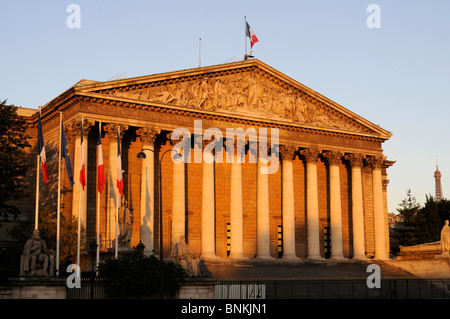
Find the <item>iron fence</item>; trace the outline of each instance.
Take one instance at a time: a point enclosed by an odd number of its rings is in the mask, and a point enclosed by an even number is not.
[[[379,288],[369,288],[365,279],[305,279],[303,280],[234,281],[223,281],[215,286],[215,298],[218,299],[417,299],[450,298],[450,279],[381,279]]]
[[[369,288],[365,279],[305,279],[281,280],[238,281],[234,280],[214,282],[214,292],[215,299],[450,299],[450,278],[448,279],[381,279],[379,288]],[[90,278],[81,278],[81,288],[67,288],[67,299],[108,299],[106,292],[107,280],[96,277]],[[159,299],[160,294],[148,296],[129,296],[129,299]],[[171,298],[167,294],[164,298]]]
[[[110,299],[107,292],[108,280],[101,277],[80,277],[80,287],[66,288],[67,294],[66,292],[67,299]],[[128,299],[159,299],[161,294],[157,293],[156,294],[144,295],[131,295],[126,298]],[[170,299],[170,294],[166,292],[164,298]]]

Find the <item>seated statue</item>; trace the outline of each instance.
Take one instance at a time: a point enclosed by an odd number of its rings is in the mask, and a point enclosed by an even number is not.
[[[171,253],[172,260],[177,263],[181,265],[187,272],[188,276],[192,277],[196,277],[201,276],[201,274],[198,260],[189,249],[189,247],[185,240],[185,236],[180,236],[180,241],[174,244]]]
[[[24,247],[23,254],[21,255],[20,272],[20,276],[53,276],[54,268],[54,254],[53,250],[48,250],[46,244],[44,240],[40,238],[39,231],[38,229],[35,229],[32,236],[26,243]]]

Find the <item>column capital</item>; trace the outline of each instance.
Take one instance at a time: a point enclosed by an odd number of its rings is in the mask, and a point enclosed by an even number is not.
[[[118,127],[119,128],[120,126],[120,138],[122,138],[125,131],[128,130],[129,126],[127,125],[112,123],[110,123],[105,125],[104,130],[105,131],[107,136],[111,139],[112,138],[117,138]]]
[[[324,152],[323,155],[327,160],[330,165],[338,165],[342,162],[341,161],[343,155],[341,152],[337,151],[326,151],[328,152]]]
[[[300,151],[300,154],[304,156],[306,160],[306,162],[310,162],[316,163],[318,159],[318,157],[321,151],[319,149],[315,148],[311,148],[307,149],[304,149]]]
[[[64,124],[64,129],[66,137],[68,143],[73,143],[74,141],[75,136],[78,134],[75,130],[71,123],[67,123],[69,124]]]
[[[70,137],[74,137],[75,138],[81,134],[81,123],[82,119],[80,118],[74,120],[65,126],[68,128],[66,132],[67,132]],[[94,122],[87,119],[83,119],[83,135],[86,137],[88,134],[91,128],[94,124]]]
[[[297,152],[297,147],[296,147],[292,145],[280,145],[279,150],[281,157],[284,160],[292,160],[294,157],[296,150]]]
[[[383,156],[368,156],[367,158],[366,156],[366,161],[369,166],[373,168],[371,169],[381,169],[383,164],[384,160]]]
[[[157,135],[161,133],[161,131],[162,130],[153,128],[147,127],[142,127],[137,130],[137,135],[140,136],[143,143],[148,143],[152,144],[154,143],[157,136]]]
[[[388,184],[389,184],[389,180],[387,179],[383,179],[382,182],[382,186],[383,190],[387,190]]]
[[[363,161],[364,157],[362,154],[353,153],[345,156],[345,159],[349,162],[352,167],[360,167],[363,165]]]

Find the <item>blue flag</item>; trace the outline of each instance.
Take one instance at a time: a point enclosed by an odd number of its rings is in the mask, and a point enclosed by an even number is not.
[[[61,158],[64,158],[66,162],[66,166],[69,179],[72,186],[74,185],[73,175],[70,158],[66,139],[64,129],[62,124],[61,129]]]

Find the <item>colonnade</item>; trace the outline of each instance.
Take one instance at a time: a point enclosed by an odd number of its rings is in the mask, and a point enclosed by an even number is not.
[[[282,205],[283,259],[296,259],[295,219],[294,200],[295,199],[293,161],[296,153],[304,158],[306,165],[306,215],[307,237],[307,259],[321,259],[320,246],[319,205],[317,163],[320,156],[327,161],[329,169],[329,207],[331,235],[331,259],[344,259],[340,177],[339,165],[343,160],[348,161],[351,168],[351,203],[353,246],[353,259],[365,259],[365,247],[364,204],[362,178],[363,159],[372,169],[372,180],[374,216],[375,259],[386,259],[384,202],[382,184],[382,169],[383,158],[379,156],[365,156],[361,154],[345,154],[334,151],[324,151],[312,148],[301,149],[293,145],[280,145],[279,150],[281,167],[282,191]],[[141,137],[143,149],[149,150],[142,162],[140,210],[140,237],[146,248],[145,253],[150,253],[154,247],[154,225],[155,175],[154,169],[155,157],[155,138],[162,131],[146,127],[137,129],[137,135]],[[215,185],[213,154],[204,153],[202,167],[201,258],[217,258],[216,252],[215,215],[214,189]],[[244,259],[243,197],[242,164],[237,158],[236,152],[230,168],[230,203],[231,249],[229,258]],[[263,174],[262,169],[270,164],[259,156],[257,162],[257,214],[256,218],[257,248],[256,258],[261,259],[272,258],[270,253],[269,186],[268,174]],[[172,223],[172,242],[176,242],[186,233],[185,224],[185,163],[181,160],[173,160]],[[107,237],[115,238],[114,231],[116,204],[113,185],[108,186],[108,220]],[[117,149],[117,124],[107,124],[104,128],[105,133],[110,135],[110,150]],[[115,183],[117,154],[113,151],[109,151],[109,183]],[[72,211],[78,217],[78,198],[77,182],[74,186]],[[80,217],[86,219],[86,199],[81,202]],[[74,154],[74,168],[76,173],[80,159]],[[75,137],[75,153],[79,152],[79,137]],[[90,130],[85,128],[85,135]],[[121,131],[127,129],[126,124]],[[87,155],[87,145],[85,151]]]

